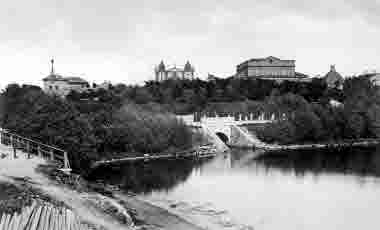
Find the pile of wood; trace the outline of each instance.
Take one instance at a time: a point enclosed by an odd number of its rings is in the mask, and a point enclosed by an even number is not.
[[[58,207],[46,202],[34,200],[31,206],[25,207],[20,212],[16,212],[12,214],[8,213],[0,213],[0,230],[81,230],[88,229],[88,227],[82,224],[76,215],[70,210],[64,207]]]

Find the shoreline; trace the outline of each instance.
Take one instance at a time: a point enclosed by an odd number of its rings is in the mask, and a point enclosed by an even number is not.
[[[10,191],[11,198],[8,198],[6,191],[0,191],[0,202],[10,203],[10,208],[17,210],[23,209],[29,206],[29,203],[14,203],[14,200],[20,201],[42,197],[54,206],[59,207],[65,207],[72,211],[82,224],[88,224],[95,230],[139,229],[156,230],[162,229],[204,230],[204,229],[173,213],[161,207],[155,206],[149,202],[136,197],[131,197],[126,195],[123,197],[113,196],[114,191],[111,191],[107,188],[96,190],[90,186],[95,183],[84,179],[73,174],[68,175],[58,170],[55,166],[42,159],[34,156],[30,160],[25,153],[18,151],[16,160],[12,158],[12,152],[8,149],[0,145],[0,150],[8,156],[0,160],[0,184],[8,183],[13,186],[21,186],[21,188],[26,184],[29,188],[39,192],[29,193],[22,195],[14,190]],[[134,217],[138,217],[141,222],[136,223]],[[1,214],[6,210],[0,210]],[[127,221],[132,219],[132,222]]]
[[[371,147],[380,146],[380,138],[354,139],[343,140],[331,142],[309,143],[290,144],[288,145],[264,142],[257,138],[258,137],[253,137],[251,133],[244,133],[249,139],[251,143],[243,145],[237,145],[231,144],[227,145],[231,148],[252,149],[264,150],[266,152],[280,151],[295,150],[306,150],[329,149],[350,148],[361,147]],[[251,138],[258,141],[251,141]]]
[[[155,203],[155,202],[145,199],[140,196],[136,194],[131,195],[125,194],[121,192],[114,192],[113,194],[117,199],[127,203],[128,207],[131,208],[136,209],[142,213],[138,214],[143,216],[143,220],[148,226],[152,225],[156,225],[158,221],[162,221],[166,223],[165,230],[191,229],[198,230],[207,230],[205,228],[196,223],[191,219],[177,212],[175,212]],[[169,225],[168,222],[173,222]],[[165,219],[165,221],[162,220]]]

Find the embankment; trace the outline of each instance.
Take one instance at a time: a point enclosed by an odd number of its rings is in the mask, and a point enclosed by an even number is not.
[[[367,139],[347,140],[343,140],[334,142],[316,143],[297,144],[287,145],[274,144],[266,143],[262,141],[256,136],[254,132],[250,131],[243,127],[236,126],[232,126],[231,129],[232,141],[230,145],[231,147],[244,148],[253,148],[262,149],[266,151],[296,150],[302,150],[325,149],[341,148],[362,147],[370,147],[380,145],[380,139]]]

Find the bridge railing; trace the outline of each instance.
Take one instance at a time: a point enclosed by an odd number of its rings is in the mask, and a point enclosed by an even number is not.
[[[31,155],[35,155],[42,158],[60,162],[65,170],[69,170],[71,169],[68,157],[68,153],[64,150],[53,146],[47,145],[37,141],[21,136],[3,129],[0,129],[0,143],[6,146],[9,146],[15,149],[19,149],[28,154],[28,158]]]
[[[232,118],[236,121],[273,121],[286,118],[285,114],[265,113],[224,113],[220,114],[216,112],[212,113],[205,113],[197,112],[193,114],[193,121],[195,122],[199,122],[203,120],[201,119],[220,118],[225,118],[227,117]]]

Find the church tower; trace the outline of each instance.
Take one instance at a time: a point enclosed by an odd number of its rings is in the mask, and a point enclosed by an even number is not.
[[[194,74],[195,70],[194,69],[190,63],[191,62],[187,61],[184,67],[184,73],[183,77],[186,79],[194,79]]]
[[[155,73],[156,77],[156,81],[161,81],[166,80],[167,76],[166,78],[166,69],[165,65],[163,61],[161,61],[159,65],[156,68]]]

